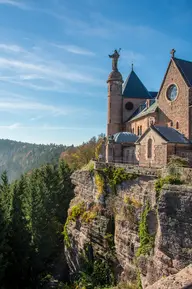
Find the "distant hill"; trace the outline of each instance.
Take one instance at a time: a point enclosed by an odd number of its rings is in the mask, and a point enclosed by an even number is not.
[[[0,139],[0,174],[6,170],[8,175],[9,181],[15,180],[15,179],[19,178],[21,174],[28,172],[32,169],[37,168],[44,164],[50,163],[55,164],[59,161],[60,155],[69,147],[62,145],[51,144],[49,145],[42,145],[20,142],[14,141],[6,139]]]

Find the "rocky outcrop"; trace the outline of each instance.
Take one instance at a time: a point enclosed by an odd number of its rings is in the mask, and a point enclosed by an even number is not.
[[[166,278],[163,278],[156,282],[151,286],[148,286],[147,289],[158,289],[156,288],[165,289],[192,289],[192,267],[191,265],[183,269],[176,274],[174,274]]]
[[[74,216],[69,219],[66,229],[67,237],[69,241],[69,245],[65,247],[65,251],[69,267],[72,274],[76,274],[80,270],[81,264],[81,257],[84,251],[88,252],[89,258],[95,258],[96,255],[102,258],[109,258],[113,265],[116,278],[119,281],[134,281],[140,279],[143,287],[151,289],[156,288],[183,288],[181,287],[166,287],[167,282],[177,282],[183,272],[187,277],[183,280],[179,281],[182,287],[190,280],[191,268],[188,267],[179,273],[178,272],[187,266],[192,262],[192,187],[185,186],[165,185],[162,190],[159,198],[157,200],[155,189],[155,177],[151,176],[140,176],[132,180],[123,181],[120,185],[117,186],[114,192],[106,181],[104,185],[105,190],[102,194],[95,179],[95,175],[87,171],[77,171],[72,176],[72,181],[75,185],[75,197],[72,201],[69,211],[69,216]],[[80,205],[83,209],[77,210]],[[162,282],[160,286],[158,282]]]

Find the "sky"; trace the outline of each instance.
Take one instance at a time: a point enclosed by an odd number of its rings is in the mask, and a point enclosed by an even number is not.
[[[6,138],[21,141],[36,143],[53,143],[70,145],[71,144],[77,145],[93,137],[106,132],[107,108],[107,85],[106,81],[111,70],[111,59],[107,56],[117,49],[121,48],[121,54],[119,62],[119,70],[122,74],[124,81],[129,74],[132,61],[136,72],[148,90],[158,90],[160,86],[170,58],[170,49],[176,48],[176,57],[192,61],[192,0],[163,0],[159,1],[149,0],[118,0],[0,0],[0,138]]]

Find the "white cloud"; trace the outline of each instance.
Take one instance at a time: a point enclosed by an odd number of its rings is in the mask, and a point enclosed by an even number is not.
[[[11,0],[0,0],[0,4],[2,4],[14,6],[21,9],[29,9],[29,7],[25,4],[23,2]]]
[[[35,130],[68,130],[72,130],[76,131],[81,130],[92,130],[95,128],[91,127],[80,127],[62,126],[52,126],[48,125],[32,126],[23,125],[20,123],[14,123],[10,125],[0,125],[0,129],[4,129],[17,130],[17,129],[22,130],[28,129]]]
[[[0,50],[4,50],[6,52],[12,52],[19,53],[24,52],[24,49],[21,47],[17,45],[10,45],[1,43],[0,46]]]
[[[78,46],[72,45],[65,45],[53,44],[54,46],[58,48],[63,49],[71,53],[76,54],[82,55],[93,56],[95,55],[95,53],[86,49],[82,48]]]
[[[96,86],[103,85],[102,81],[95,77],[92,71],[92,67],[85,67],[81,65],[70,65],[61,61],[60,58],[53,60],[51,56],[41,49],[34,49],[32,48],[27,50],[20,46],[14,44],[12,45],[4,43],[0,43],[0,50],[3,50],[4,54],[0,58],[0,81],[11,83],[17,85],[28,87],[32,89],[49,91],[67,92],[71,91],[74,92],[74,87],[71,83],[85,83]],[[92,52],[85,50],[79,48],[74,46],[66,48],[74,52],[83,54],[88,53],[91,55]],[[57,55],[55,52],[54,56]],[[15,57],[16,52],[17,57]],[[13,59],[12,53],[14,55]]]
[[[20,123],[15,123],[9,126],[7,127],[10,129],[16,129],[20,127]]]
[[[82,114],[86,116],[94,112],[81,107],[77,107],[65,105],[55,105],[47,104],[25,96],[12,93],[4,92],[5,91],[0,91],[0,111],[3,112],[7,112],[12,114],[23,115],[27,116],[28,114],[32,119],[30,120],[34,120],[50,116],[65,116],[77,114],[77,113]]]
[[[19,111],[40,111],[49,113],[53,115],[67,115],[72,114],[79,111],[79,112],[82,111],[83,112],[83,109],[70,107],[65,106],[63,107],[59,107],[52,105],[44,104],[39,102],[25,101],[12,99],[5,101],[4,99],[3,102],[0,98],[0,111],[6,111],[10,112]],[[85,114],[86,112],[86,110],[84,110]]]

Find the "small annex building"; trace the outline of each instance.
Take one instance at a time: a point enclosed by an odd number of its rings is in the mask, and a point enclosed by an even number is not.
[[[115,134],[108,138],[110,145],[108,146],[109,150],[108,155],[109,156],[108,161],[111,162],[115,161],[116,162],[122,162],[134,164],[138,164],[138,160],[136,159],[135,150],[135,142],[137,141],[138,137],[138,136],[132,133],[128,132],[120,132]]]
[[[164,166],[168,163],[169,159],[172,155],[186,156],[186,151],[190,155],[189,160],[192,156],[192,144],[185,136],[175,129],[171,127],[155,126],[151,125],[145,132],[135,143],[136,146],[135,151],[136,157],[138,161],[139,166],[152,167],[160,167]]]

